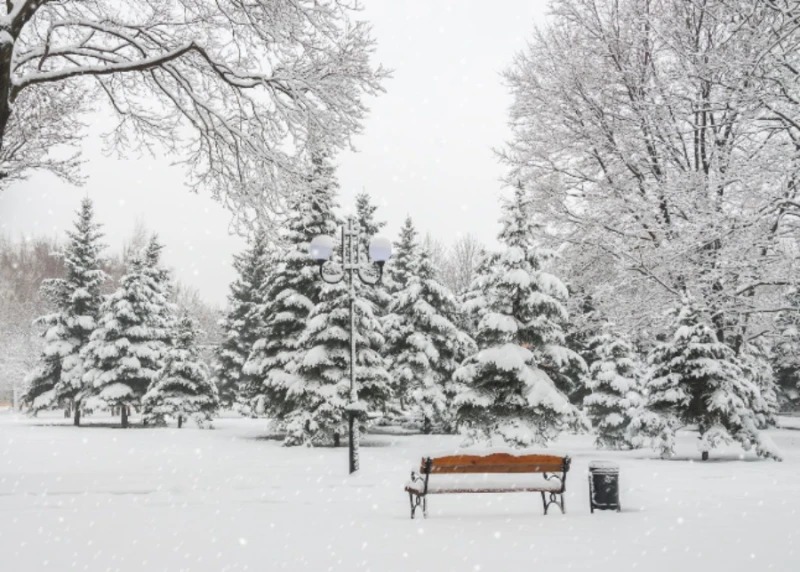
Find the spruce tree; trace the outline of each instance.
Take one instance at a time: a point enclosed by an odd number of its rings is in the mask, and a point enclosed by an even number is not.
[[[99,406],[120,407],[122,427],[128,427],[128,406],[138,406],[142,397],[157,378],[170,343],[174,322],[172,307],[168,302],[169,288],[169,273],[159,264],[163,247],[154,235],[144,250],[132,257],[128,273],[122,278],[119,288],[106,299],[100,309],[100,321],[83,353],[85,394]]]
[[[523,447],[535,444],[545,445],[567,426],[576,427],[583,423],[577,410],[557,387],[551,376],[580,358],[565,347],[562,325],[566,318],[566,288],[556,277],[543,271],[541,257],[533,241],[532,209],[528,198],[522,189],[516,189],[513,200],[504,205],[500,240],[504,248],[492,261],[493,267],[487,275],[481,299],[473,302],[483,308],[476,336],[478,352],[467,358],[455,375],[456,381],[463,383],[467,389],[456,397],[458,423],[467,435],[468,442],[480,441],[498,445]]]
[[[453,410],[452,403],[457,391],[452,377],[462,360],[476,351],[474,341],[457,326],[459,306],[454,295],[435,278],[435,272],[427,251],[423,249],[420,254],[417,272],[396,295],[391,306],[391,312],[384,323],[387,339],[387,355],[392,363],[390,371],[394,387],[403,392],[404,400],[412,405],[422,416],[424,432],[429,433],[434,423],[441,423],[449,430]]]
[[[752,409],[755,416],[758,429],[763,429],[776,426],[779,409],[778,387],[776,377],[772,365],[772,361],[769,349],[763,338],[751,340],[741,345],[739,357],[745,377],[758,388],[758,394],[752,402]]]
[[[628,429],[633,416],[643,404],[640,388],[643,371],[636,352],[632,344],[619,334],[609,322],[603,325],[601,333],[588,341],[587,345],[592,348],[594,359],[587,378],[587,387],[590,392],[583,400],[584,408],[596,432],[596,445],[601,448],[616,449],[626,449],[631,447]]]
[[[787,408],[800,408],[800,288],[794,288],[785,297],[785,304],[792,309],[780,313],[777,318],[776,325],[778,335],[773,352],[773,367],[780,394],[781,399]]]
[[[346,432],[348,409],[350,405],[350,299],[349,286],[345,280],[337,284],[325,284],[319,302],[310,315],[306,329],[300,341],[305,351],[297,372],[296,382],[290,390],[294,407],[285,417],[287,434],[285,445],[338,443],[340,435]],[[354,312],[356,356],[355,370],[358,399],[355,410],[365,413],[371,410],[382,410],[391,394],[390,379],[383,359],[377,350],[384,345],[381,326],[374,312],[374,305],[356,291]],[[361,414],[360,423],[365,420]]]
[[[363,191],[356,196],[356,216],[360,227],[364,252],[368,251],[370,239],[379,233],[381,229],[386,226],[386,221],[375,221],[375,214],[378,207],[372,204],[370,195]]]
[[[142,399],[144,423],[159,425],[165,423],[165,416],[169,416],[177,420],[178,429],[182,427],[183,420],[190,417],[201,427],[209,427],[219,407],[219,395],[216,387],[210,379],[208,367],[202,359],[196,341],[198,332],[196,322],[185,313],[178,322],[171,345],[167,351],[163,368]]]
[[[417,238],[418,233],[410,216],[407,216],[401,229],[399,240],[393,243],[393,254],[387,265],[387,289],[392,296],[406,287],[408,282],[417,272],[419,261],[419,244]]]
[[[589,370],[593,362],[597,359],[594,345],[599,342],[599,338],[602,332],[602,322],[591,294],[587,294],[581,289],[572,289],[568,286],[571,319],[566,328],[565,345],[571,350],[582,357],[586,367],[580,363],[575,363],[565,369],[565,376],[569,378],[568,384],[570,401],[576,405],[580,405],[591,391],[589,384]]]
[[[652,349],[648,357],[650,372],[646,385],[647,397],[646,408],[631,422],[631,430],[638,443],[649,442],[665,456],[673,456],[676,430],[687,425],[697,425],[699,432],[698,446],[704,459],[708,458],[709,451],[720,444],[737,441],[747,450],[754,447],[759,456],[780,460],[780,453],[768,437],[758,431],[758,410],[763,409],[761,392],[750,376],[745,375],[740,361],[726,344],[719,342],[713,329],[695,300],[687,296],[673,314],[670,338]]]
[[[73,408],[75,426],[80,424],[83,363],[80,353],[88,343],[91,334],[96,326],[100,306],[102,302],[101,287],[107,276],[100,266],[100,254],[104,247],[101,241],[100,225],[94,222],[93,202],[86,197],[82,202],[73,230],[67,232],[68,241],[63,251],[66,273],[65,278],[48,280],[43,283],[43,289],[55,308],[55,312],[40,318],[36,321],[47,326],[45,334],[46,346],[35,368],[26,379],[28,388],[22,399],[34,411],[55,406],[60,403],[69,403]]]
[[[370,197],[367,193],[361,193],[356,196],[356,218],[359,224],[361,240],[359,256],[362,262],[366,264],[371,263],[369,255],[369,246],[371,241],[380,231],[386,225],[386,221],[379,221],[375,219],[376,206],[372,204]],[[376,316],[382,318],[386,315],[391,298],[386,285],[388,281],[385,279],[374,285],[357,284],[357,288],[365,290],[363,295],[373,303]],[[374,279],[377,271],[369,272],[370,278]]]
[[[419,273],[420,246],[417,237],[418,233],[410,216],[407,216],[401,229],[398,240],[394,242],[392,256],[387,264],[385,276],[386,290],[388,294],[388,306],[406,288],[410,280]],[[397,369],[391,377],[393,396],[390,409],[397,413],[404,414],[407,408],[408,389],[403,377],[397,375]],[[389,348],[384,351],[387,368],[392,368],[392,362],[395,358],[394,351]],[[385,323],[389,316],[384,316],[382,320],[384,331],[388,332],[393,328],[400,327],[397,323]],[[400,335],[398,331],[394,335]]]
[[[285,230],[280,236],[283,249],[275,258],[269,277],[261,287],[256,317],[261,329],[243,369],[248,381],[241,390],[253,413],[270,416],[281,423],[301,405],[295,389],[302,382],[297,375],[297,368],[305,353],[299,342],[310,315],[320,300],[320,293],[323,285],[316,262],[311,258],[308,249],[310,241],[317,235],[327,235],[336,239],[338,222],[334,212],[338,187],[334,171],[328,160],[316,155],[311,163],[308,190],[294,198]]]
[[[485,295],[493,278],[492,274],[495,269],[499,254],[493,252],[485,251],[480,258],[476,268],[475,274],[468,289],[459,297],[461,328],[473,338],[477,336],[478,325],[487,309]]]
[[[265,233],[260,230],[255,233],[249,246],[243,253],[234,257],[234,267],[238,275],[236,280],[231,284],[227,310],[222,323],[223,340],[216,350],[216,359],[214,371],[218,386],[221,406],[231,407],[243,391],[242,387],[247,385],[247,377],[242,370],[255,343],[263,332],[262,317],[259,307],[263,302],[260,296],[264,289],[274,262],[274,258]]]

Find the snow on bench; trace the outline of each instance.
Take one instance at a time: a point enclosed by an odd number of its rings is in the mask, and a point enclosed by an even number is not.
[[[490,450],[448,452],[442,455],[427,455],[422,458],[419,472],[412,471],[411,480],[404,486],[409,495],[412,520],[418,507],[422,506],[423,514],[427,519],[427,494],[541,492],[545,516],[550,505],[555,504],[565,513],[564,498],[566,476],[570,466],[570,457],[553,454],[505,449],[488,449]],[[549,494],[549,501],[544,494]]]

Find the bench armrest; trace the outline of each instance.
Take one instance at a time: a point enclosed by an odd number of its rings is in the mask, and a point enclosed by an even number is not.
[[[413,470],[412,470],[410,479],[409,484],[413,484],[418,483],[422,484],[422,493],[423,495],[427,493],[427,475],[423,475]]]

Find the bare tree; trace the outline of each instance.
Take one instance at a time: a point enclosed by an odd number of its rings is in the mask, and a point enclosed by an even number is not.
[[[449,261],[448,268],[451,275],[450,280],[450,286],[453,292],[457,294],[462,294],[468,289],[474,278],[481,258],[486,252],[485,246],[473,234],[469,233],[456,238],[449,251]]]
[[[223,316],[221,309],[210,304],[203,299],[197,289],[176,280],[171,287],[171,300],[178,308],[178,314],[185,313],[190,316],[196,321],[199,328],[197,342],[201,349],[202,356],[207,363],[211,363],[214,349],[222,340],[222,330],[219,322]]]
[[[21,390],[24,377],[34,365],[43,345],[39,329],[33,325],[35,319],[50,309],[50,302],[42,293],[40,286],[44,279],[61,277],[64,271],[62,258],[53,255],[59,250],[56,240],[44,238],[23,239],[16,241],[0,234],[0,392],[10,396],[14,387]]]
[[[0,11],[0,185],[26,177],[32,170],[46,170],[70,181],[79,182],[81,116],[98,101],[105,101],[118,122],[107,138],[110,148],[119,152],[137,149],[173,152],[189,170],[191,187],[209,189],[213,196],[234,210],[239,222],[269,219],[281,210],[283,198],[303,184],[302,162],[310,130],[314,129],[317,142],[330,152],[349,146],[350,136],[359,131],[366,112],[363,95],[379,93],[386,71],[369,63],[374,44],[368,23],[352,19],[359,0],[134,0],[126,3],[103,0],[6,0]]]
[[[426,233],[421,244],[427,251],[431,259],[437,278],[455,294],[462,294],[468,289],[474,277],[480,258],[485,252],[485,246],[472,234],[460,235],[449,247],[441,240],[433,237],[430,233]]]
[[[674,304],[687,289],[710,307],[718,336],[736,347],[763,328],[774,311],[777,291],[797,276],[794,264],[799,209],[796,194],[800,136],[794,124],[800,110],[795,69],[800,69],[800,4],[793,0],[754,2],[743,0],[555,0],[549,25],[536,31],[525,53],[519,54],[505,76],[514,97],[511,113],[512,139],[500,155],[509,167],[508,184],[520,182],[535,195],[542,239],[566,251],[561,260],[570,281],[587,290],[603,308],[604,315],[623,320],[633,329],[649,327],[665,306]]]

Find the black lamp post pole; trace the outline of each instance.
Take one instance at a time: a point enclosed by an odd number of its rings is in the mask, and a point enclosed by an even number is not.
[[[356,347],[355,306],[355,274],[359,265],[358,231],[354,218],[350,217],[347,222],[347,226],[344,232],[345,237],[349,238],[347,250],[350,254],[345,257],[344,264],[348,275],[349,283],[350,342],[350,404],[353,408],[358,401],[356,385]],[[359,425],[356,420],[356,411],[351,408],[349,412],[349,470],[350,474],[359,470],[359,446],[360,442]]]

